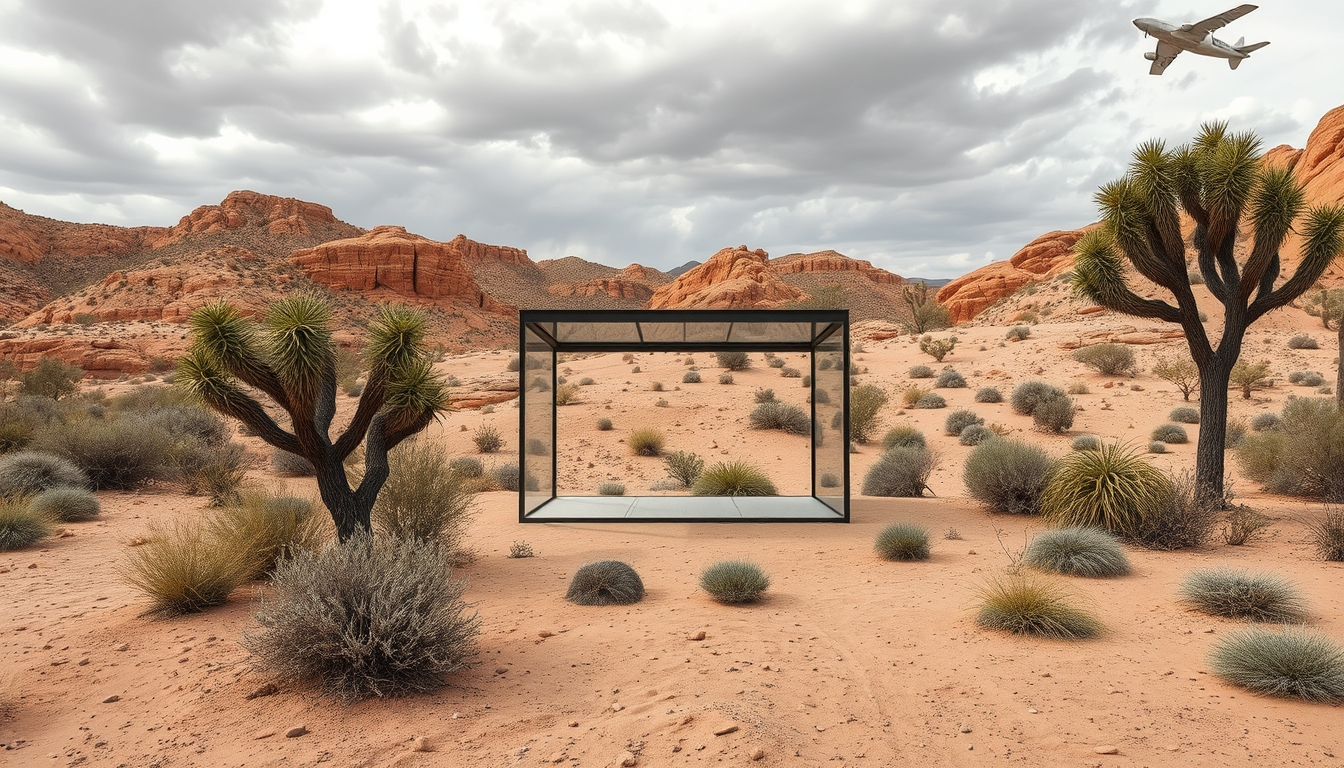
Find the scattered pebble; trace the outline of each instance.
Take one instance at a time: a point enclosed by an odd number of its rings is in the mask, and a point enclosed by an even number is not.
[[[717,729],[713,732],[715,736],[721,736],[733,733],[739,730],[739,726],[736,724],[728,724]]]
[[[579,722],[575,720],[570,720],[567,727],[576,728],[579,726]]]
[[[618,702],[613,702],[610,707],[612,712],[619,712],[621,711],[626,707]]]
[[[494,672],[495,675],[502,675],[508,672],[507,667],[497,667]]]
[[[307,734],[308,732],[305,726],[300,725],[288,729],[284,734],[286,738],[296,738]]]
[[[968,723],[963,723],[960,727],[960,733],[967,734],[972,733],[972,726]]]
[[[695,641],[701,641],[705,639],[706,635],[705,631],[701,630],[688,636],[688,640]]]
[[[114,703],[120,700],[121,696],[115,694],[107,697],[101,703],[107,704]]]
[[[128,643],[123,642],[118,644],[113,647],[113,651],[122,652],[129,650],[130,647]]]
[[[434,751],[434,746],[428,737],[421,736],[414,739],[412,745],[412,751],[417,752],[430,752]]]
[[[275,730],[265,730],[256,733],[253,737],[254,740],[260,740],[264,739],[269,738],[275,735]]]
[[[1039,712],[1037,709],[1033,708],[1029,708],[1028,711],[1029,714],[1038,714]]]
[[[544,630],[538,633],[539,638],[548,638],[554,636],[553,632],[546,630]]]
[[[1120,753],[1118,747],[1111,745],[1102,745],[1094,748],[1094,752],[1097,754],[1108,755],[1112,755]]]
[[[752,761],[757,761],[762,760],[765,756],[765,750],[759,747],[752,751],[750,756]]]
[[[636,755],[629,751],[623,751],[617,758],[616,763],[623,768],[631,768],[639,763]]]

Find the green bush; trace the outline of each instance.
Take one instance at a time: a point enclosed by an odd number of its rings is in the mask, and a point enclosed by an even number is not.
[[[797,406],[773,400],[758,404],[749,416],[749,423],[752,429],[774,429],[797,435],[808,435],[811,431],[811,419],[805,411]]]
[[[590,606],[615,605],[629,605],[643,600],[645,590],[643,583],[635,570],[627,564],[619,561],[606,560],[587,564],[575,572],[565,598],[574,604]]]
[[[881,530],[875,540],[875,550],[883,559],[891,561],[916,561],[929,559],[930,553],[928,530],[921,526],[904,523],[894,523]]]
[[[1290,349],[1318,349],[1320,344],[1311,336],[1304,334],[1299,334],[1290,338],[1287,345]]]
[[[1072,445],[1072,450],[1077,451],[1098,450],[1101,446],[1101,441],[1096,436],[1088,435],[1080,435],[1073,440]]]
[[[942,371],[938,376],[935,382],[935,387],[944,388],[964,388],[968,385],[965,379],[958,371],[949,368]]]
[[[958,443],[964,446],[976,446],[992,438],[997,437],[997,434],[991,429],[982,425],[976,424],[972,424],[965,427],[958,435]]]
[[[909,377],[913,379],[929,379],[935,377],[935,372],[929,365],[915,365],[909,369]]]
[[[463,482],[463,477],[450,469],[449,459],[442,447],[428,441],[415,439],[404,442],[388,453],[389,474],[373,506],[371,520],[375,531],[386,537],[436,541],[441,545],[449,556],[461,550],[461,543],[474,511],[475,493]]]
[[[0,497],[27,496],[58,488],[86,488],[90,485],[86,474],[67,459],[47,453],[32,451],[21,451],[0,456]]]
[[[639,456],[659,456],[662,452],[665,442],[665,438],[662,432],[654,428],[641,428],[633,431],[627,441],[633,453]]]
[[[935,455],[926,449],[917,447],[896,447],[885,452],[870,468],[863,479],[862,494],[870,496],[895,497],[920,497],[928,487],[927,482],[937,462]]]
[[[201,611],[224,603],[233,590],[251,578],[255,565],[255,555],[235,542],[220,536],[207,520],[178,520],[172,529],[151,529],[148,542],[131,550],[120,572],[124,581],[150,598],[152,606],[148,613],[173,616]]]
[[[1170,478],[1169,490],[1163,494],[1154,508],[1129,535],[1130,540],[1146,548],[1166,551],[1200,546],[1210,538],[1218,524],[1219,516],[1218,505],[1202,499],[1197,492],[1197,486],[1192,474],[1188,471]]]
[[[1067,398],[1066,392],[1058,388],[1039,381],[1031,381],[1018,385],[1011,394],[1010,404],[1015,413],[1029,416],[1033,414],[1039,403],[1055,399]]]
[[[271,468],[276,474],[286,477],[315,477],[316,471],[313,465],[304,457],[278,449],[274,449],[270,461]]]
[[[1316,549],[1318,556],[1324,560],[1334,562],[1344,562],[1344,511],[1337,508],[1328,508],[1322,517],[1309,522],[1307,528],[1310,541]]]
[[[1295,398],[1285,405],[1280,426],[1275,431],[1266,431],[1248,436],[1238,450],[1237,457],[1248,478],[1264,483],[1269,492],[1323,499],[1333,501],[1344,499],[1344,415],[1340,414],[1333,400],[1306,398]]]
[[[1033,423],[1036,429],[1045,432],[1060,434],[1070,429],[1074,420],[1075,408],[1072,400],[1065,396],[1045,400],[1037,403],[1032,413]]]
[[[1323,376],[1319,372],[1309,371],[1297,371],[1289,374],[1288,379],[1290,384],[1312,387],[1318,387],[1323,385],[1325,380]]]
[[[609,431],[613,429],[613,421],[609,418],[604,417],[597,420],[597,429],[600,431]]]
[[[826,488],[836,488],[840,486],[840,481],[834,474],[828,473],[822,473],[820,480],[821,487]]]
[[[744,352],[717,352],[716,357],[719,366],[727,369],[731,371],[742,371],[748,369],[751,365],[751,360],[748,354]]]
[[[946,407],[946,400],[940,395],[936,393],[928,393],[919,398],[914,404],[912,408],[919,409],[940,409]]]
[[[581,386],[591,386],[596,384],[595,380],[591,377],[584,377],[580,379],[579,384]]]
[[[974,400],[978,403],[997,403],[1002,402],[1002,396],[999,390],[994,387],[982,387],[975,392]]]
[[[1171,488],[1170,480],[1138,454],[1117,443],[1110,443],[1097,450],[1071,453],[1061,460],[1058,470],[1041,496],[1041,511],[1047,521],[1058,527],[1073,526],[1099,527],[1120,535],[1130,536],[1154,510]]]
[[[1184,428],[1176,424],[1168,424],[1161,425],[1154,429],[1150,435],[1150,440],[1171,444],[1183,444],[1188,442],[1188,436]]]
[[[1222,567],[1195,570],[1186,576],[1179,589],[1181,601],[1194,609],[1206,614],[1228,618],[1277,623],[1299,622],[1306,617],[1305,603],[1291,582],[1274,574],[1249,572]]]
[[[693,452],[677,451],[666,456],[664,460],[668,468],[668,474],[682,486],[688,488],[694,485],[703,473],[705,462]]]
[[[1073,355],[1074,360],[1094,369],[1103,375],[1114,376],[1132,374],[1137,370],[1134,352],[1129,346],[1122,344],[1104,343],[1077,349]]]
[[[110,399],[110,408],[120,413],[134,412],[145,413],[155,410],[190,405],[189,396],[183,389],[167,386],[138,386]]]
[[[210,535],[246,553],[249,559],[246,580],[255,579],[273,571],[277,563],[301,550],[317,548],[322,539],[319,524],[323,519],[315,514],[316,509],[308,499],[285,495],[282,491],[273,493],[262,488],[250,488],[239,494],[237,502],[222,508],[207,519]]]
[[[41,356],[34,369],[19,376],[21,394],[58,400],[74,394],[80,389],[78,383],[85,371],[77,366],[67,365],[55,357]]]
[[[1247,432],[1247,423],[1241,419],[1229,419],[1226,425],[1226,431],[1224,443],[1224,449],[1234,449],[1239,447],[1245,439]]]
[[[475,655],[480,622],[462,599],[466,584],[450,576],[450,555],[435,545],[408,540],[373,540],[362,535],[346,543],[299,553],[278,565],[271,582],[276,597],[263,603],[256,616],[262,630],[244,635],[243,644],[263,666],[287,680],[319,678],[325,693],[348,699],[372,696],[385,697],[432,690],[445,684],[445,676],[467,667]]]
[[[171,467],[172,439],[148,420],[130,414],[117,419],[104,421],[92,420],[55,426],[42,433],[32,444],[34,448],[67,458],[84,472],[95,490],[130,490],[138,488],[152,480],[162,479],[169,475]]]
[[[1337,705],[1344,702],[1344,648],[1325,636],[1299,628],[1286,627],[1276,631],[1258,627],[1249,627],[1237,630],[1217,640],[1209,653],[1209,664],[1214,674],[1226,681],[1258,694]]]
[[[889,430],[883,438],[882,445],[884,451],[890,450],[897,447],[911,447],[924,448],[927,444],[925,437],[921,431],[911,425],[900,425]]]
[[[598,494],[604,496],[624,496],[626,491],[625,485],[618,482],[605,482],[598,485]]]
[[[928,334],[920,338],[919,347],[922,352],[931,356],[938,362],[942,362],[945,357],[953,351],[959,339],[954,336],[942,339],[937,339]]]
[[[58,522],[78,522],[90,520],[100,515],[100,503],[93,493],[78,487],[58,487],[43,492],[34,497],[31,502],[32,510]]]
[[[526,444],[527,454],[535,456],[545,456],[549,453],[545,443],[541,440],[536,438],[529,438]]]
[[[767,475],[757,467],[742,461],[716,463],[708,467],[692,487],[692,494],[700,496],[773,496],[778,494],[776,488]]]
[[[773,389],[765,388],[759,388],[753,393],[754,402],[759,404],[761,403],[770,402],[775,400],[775,396]]]
[[[1040,512],[1040,497],[1056,472],[1056,462],[1040,448],[1026,443],[1006,438],[986,441],[975,448],[968,457],[963,468],[963,480],[972,497],[989,507],[992,512],[1015,514],[1036,514]]]
[[[880,410],[888,402],[888,394],[874,385],[863,385],[853,389],[850,394],[850,438],[861,444],[866,444],[873,436],[881,421]]]
[[[1024,340],[1030,336],[1031,330],[1029,326],[1021,325],[1013,326],[1007,333],[1005,337],[1009,340],[1015,340],[1019,341]]]
[[[756,602],[770,585],[769,576],[758,566],[750,562],[738,561],[721,561],[710,566],[702,573],[699,586],[714,598],[717,602],[728,604],[738,604]]]
[[[498,452],[502,446],[502,439],[497,429],[490,425],[482,423],[476,430],[473,435],[473,441],[477,448],[478,452],[485,454]]]
[[[701,383],[701,376],[699,372],[693,370],[691,371],[687,371],[683,376],[682,383]]]
[[[1043,532],[1032,541],[1025,551],[1024,562],[1034,567],[1059,574],[1095,577],[1106,577],[1126,575],[1130,572],[1130,565],[1123,549],[1113,536],[1104,530],[1081,527],[1070,527]]]
[[[32,545],[51,535],[53,531],[53,518],[39,510],[35,510],[25,498],[0,498],[0,552],[24,548]]]
[[[945,420],[945,435],[960,435],[963,430],[968,426],[973,425],[983,425],[984,419],[977,416],[974,412],[963,409],[958,409],[950,413]]]
[[[229,429],[225,421],[215,414],[200,407],[188,405],[175,405],[173,406],[157,407],[147,412],[143,418],[149,427],[159,431],[175,441],[192,440],[211,446],[223,445],[229,439]]]
[[[1179,407],[1172,410],[1169,414],[1170,421],[1179,423],[1192,424],[1200,424],[1200,414],[1198,410],[1190,407]]]
[[[1071,640],[1090,638],[1102,633],[1102,626],[1099,620],[1089,612],[1071,604],[1071,597],[1061,585],[1027,573],[1016,573],[989,580],[979,591],[979,609],[975,620],[980,627],[1013,633]]]
[[[567,382],[565,383],[559,383],[555,392],[554,401],[557,406],[565,406],[578,402],[580,391],[579,385]]]

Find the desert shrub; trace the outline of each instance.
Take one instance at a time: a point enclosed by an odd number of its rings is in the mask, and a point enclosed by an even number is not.
[[[607,560],[587,564],[578,569],[574,575],[566,595],[567,600],[576,604],[590,606],[613,605],[627,605],[637,603],[643,599],[645,590],[643,583],[636,571],[628,564],[618,561]]]
[[[548,450],[545,443],[541,440],[537,438],[531,438],[527,440],[526,446],[527,454],[537,456],[544,456],[548,454]]]
[[[1077,381],[1067,385],[1066,389],[1066,393],[1071,395],[1090,394],[1090,389],[1085,382]]]
[[[444,685],[444,677],[467,666],[474,657],[479,620],[462,599],[466,583],[451,578],[449,554],[435,545],[408,540],[375,540],[362,535],[344,544],[332,544],[317,551],[300,552],[277,566],[271,582],[276,597],[263,603],[256,616],[261,631],[244,634],[243,645],[266,667],[286,679],[319,679],[325,693],[348,699],[373,695],[383,697],[431,690]]]
[[[316,508],[309,499],[285,495],[283,491],[272,492],[262,488],[250,488],[239,494],[237,503],[223,507],[208,519],[209,531],[215,538],[241,550],[250,558],[247,579],[254,579],[272,571],[279,561],[301,550],[317,547],[322,539],[318,525],[321,519],[315,514]]]
[[[580,379],[579,384],[581,386],[591,386],[596,384],[595,380],[591,377],[584,377]]]
[[[1314,338],[1306,334],[1297,334],[1290,338],[1287,344],[1288,348],[1293,349],[1319,349],[1319,344]]]
[[[58,488],[86,488],[90,485],[87,475],[72,462],[62,457],[35,451],[21,451],[0,456],[0,497],[27,496]]]
[[[800,407],[774,400],[758,404],[749,416],[749,423],[752,429],[774,429],[797,435],[808,435],[811,430],[811,420],[807,413]]]
[[[1243,399],[1251,399],[1253,389],[1270,386],[1268,361],[1262,361],[1258,363],[1251,363],[1245,360],[1238,360],[1234,365],[1230,377],[1230,384],[1241,390]]]
[[[942,339],[937,339],[928,334],[920,338],[919,347],[922,352],[929,355],[938,362],[942,362],[946,356],[953,351],[958,341],[957,337],[953,336]]]
[[[24,498],[0,498],[0,552],[18,549],[30,546],[52,534],[54,520],[50,515],[36,509]]]
[[[702,573],[699,586],[718,602],[728,604],[738,604],[754,602],[768,589],[770,582],[769,576],[758,566],[752,563],[743,561],[721,561],[710,566]]]
[[[1242,505],[1229,510],[1223,517],[1221,532],[1222,537],[1225,543],[1230,546],[1241,546],[1260,539],[1272,520],[1267,516]]]
[[[935,372],[929,365],[915,365],[909,369],[909,377],[913,379],[927,379],[935,377]]]
[[[742,371],[748,369],[751,365],[751,360],[748,354],[744,352],[733,352],[720,352],[716,353],[716,358],[719,366],[727,369],[730,371]]]
[[[684,365],[689,366],[695,366],[695,361],[692,356],[687,356],[684,361]]]
[[[801,374],[797,369],[790,367],[785,367],[780,370],[781,377],[788,378],[800,378]]]
[[[949,368],[942,371],[938,376],[935,382],[935,386],[941,388],[965,388],[967,385],[965,378],[957,371]]]
[[[492,482],[502,490],[513,492],[519,491],[520,485],[520,470],[516,463],[510,462],[492,467],[489,474]]]
[[[1277,630],[1258,627],[1238,629],[1219,639],[1209,652],[1209,664],[1214,674],[1228,682],[1258,694],[1338,705],[1344,701],[1344,649],[1327,637],[1301,628],[1287,627]]]
[[[1265,431],[1247,437],[1237,452],[1237,457],[1248,477],[1264,484],[1270,492],[1324,499],[1330,501],[1344,499],[1344,416],[1330,399],[1296,398],[1285,404],[1280,425],[1275,431]]]
[[[304,457],[278,449],[272,453],[270,461],[271,467],[276,474],[286,477],[310,477],[316,474],[314,466]]]
[[[719,462],[709,466],[692,486],[692,494],[702,496],[772,496],[778,493],[771,479],[760,469],[741,460],[731,462]]]
[[[1323,385],[1325,380],[1323,376],[1319,372],[1311,371],[1297,371],[1289,374],[1288,379],[1291,384],[1310,387],[1319,387]]]
[[[1012,573],[987,581],[979,590],[979,608],[975,620],[980,627],[1013,633],[1071,640],[1089,638],[1100,634],[1102,626],[1099,620],[1088,611],[1071,604],[1071,596],[1062,585],[1029,573]]]
[[[881,421],[880,410],[887,402],[888,394],[875,385],[863,385],[853,389],[850,394],[850,435],[852,440],[862,444],[866,443],[870,440]]]
[[[1009,340],[1015,340],[1019,341],[1024,340],[1030,336],[1031,330],[1029,326],[1021,325],[1013,326],[1007,333],[1005,337]]]
[[[1188,424],[1200,424],[1200,415],[1198,410],[1188,407],[1179,407],[1169,413],[1169,421]]]
[[[578,398],[580,393],[580,389],[578,385],[573,383],[562,383],[557,386],[555,393],[555,404],[559,406],[563,406],[578,402]]]
[[[999,390],[994,387],[982,387],[975,392],[974,400],[978,403],[997,403],[1002,402],[1002,396]]]
[[[936,464],[936,456],[926,448],[912,447],[896,447],[885,452],[870,468],[864,477],[862,493],[869,496],[896,497],[920,497],[928,487],[927,482]]]
[[[506,366],[506,370],[510,372],[518,372],[520,369],[520,358],[515,355],[509,359]]]
[[[678,481],[682,487],[691,487],[699,478],[703,474],[705,462],[693,452],[677,451],[666,456],[664,460],[667,465],[669,476]]]
[[[524,558],[529,558],[535,556],[534,550],[528,542],[524,541],[515,541],[510,546],[507,557],[515,559]]]
[[[621,357],[622,362],[629,363],[634,361],[634,355],[631,353],[623,353]]]
[[[817,388],[813,397],[813,402],[820,404],[829,404],[831,400],[830,394],[824,389]]]
[[[171,438],[157,429],[150,421],[130,415],[113,420],[100,421],[92,420],[51,427],[33,441],[33,448],[65,457],[83,470],[94,490],[128,490],[137,488],[152,480],[165,477],[170,467],[168,460],[172,450]]]
[[[1135,354],[1128,345],[1112,343],[1103,343],[1077,349],[1072,356],[1074,360],[1094,369],[1103,375],[1114,376],[1134,373],[1136,369]]]
[[[112,410],[122,413],[131,412],[145,413],[155,410],[189,405],[189,396],[184,390],[174,387],[148,386],[139,386],[112,398],[109,403]]]
[[[83,369],[73,365],[68,365],[53,356],[41,356],[34,369],[19,375],[22,395],[47,398],[58,400],[76,393],[79,387],[78,383],[84,374]]]
[[[465,456],[460,456],[450,460],[447,465],[449,471],[458,477],[472,479],[479,478],[484,476],[484,465],[480,460],[473,457]]]
[[[840,486],[840,481],[834,474],[828,473],[822,473],[820,480],[821,487],[826,488],[835,488]]]
[[[931,392],[931,389],[915,386],[905,389],[902,393],[902,397],[903,403],[907,408],[911,408],[922,398]]]
[[[692,370],[685,373],[682,378],[682,383],[702,383],[701,375],[697,370]]]
[[[246,452],[240,445],[231,442],[218,446],[206,446],[202,452],[193,447],[201,444],[187,444],[176,446],[173,452],[173,467],[178,480],[184,482],[188,493],[203,493],[208,497],[210,506],[217,507],[235,503],[238,498],[239,489],[246,479]]]
[[[997,436],[993,430],[980,424],[972,424],[965,427],[958,435],[958,443],[964,446],[975,446],[992,438]]]
[[[665,390],[664,385],[658,381],[653,381],[650,386],[650,390],[656,392],[661,392]]]
[[[1169,489],[1161,495],[1149,515],[1143,518],[1129,534],[1129,538],[1132,542],[1149,549],[1166,551],[1199,546],[1208,540],[1218,523],[1219,517],[1218,505],[1202,499],[1197,492],[1197,486],[1192,474],[1186,471],[1169,478]]]
[[[609,431],[613,429],[613,421],[609,418],[604,417],[597,420],[597,429],[600,431]]]
[[[1184,400],[1189,401],[1191,394],[1199,390],[1199,376],[1197,367],[1193,361],[1187,357],[1174,356],[1168,357],[1164,356],[1157,358],[1152,367],[1152,374],[1173,384],[1182,394]]]
[[[1292,583],[1282,577],[1268,573],[1255,573],[1223,567],[1197,569],[1186,576],[1179,589],[1180,600],[1190,607],[1205,614],[1227,618],[1279,623],[1297,622],[1305,618],[1305,603]]]
[[[82,488],[74,487],[58,487],[42,492],[31,499],[31,506],[33,510],[55,521],[64,522],[77,522],[91,520],[100,514],[100,505],[96,495]]]
[[[502,446],[502,439],[498,430],[491,425],[482,423],[475,431],[473,435],[473,441],[478,451],[485,454],[498,452]]]
[[[950,413],[945,420],[945,435],[960,435],[964,428],[971,425],[984,425],[984,419],[977,416],[974,412],[963,409],[958,409]]]
[[[1097,527],[1122,535],[1131,535],[1154,510],[1171,486],[1170,480],[1141,456],[1118,443],[1109,443],[1096,450],[1070,453],[1061,460],[1058,470],[1041,496],[1041,512],[1047,521],[1058,527],[1074,526]]]
[[[989,507],[992,512],[1015,514],[1037,514],[1040,510],[1040,497],[1056,471],[1056,462],[1038,447],[1010,439],[988,440],[976,447],[967,458],[963,470],[963,480],[972,497]]]
[[[374,530],[385,536],[397,538],[438,541],[449,556],[458,551],[473,512],[475,494],[462,482],[463,477],[450,470],[449,458],[442,448],[428,441],[412,440],[401,444],[388,453],[388,477],[373,506],[371,517]]]
[[[1150,435],[1150,440],[1171,444],[1183,444],[1188,442],[1188,436],[1184,428],[1179,425],[1168,423],[1155,428]]]
[[[229,435],[229,428],[222,418],[212,412],[196,406],[186,405],[153,408],[143,418],[151,428],[158,430],[175,441],[186,440],[194,440],[209,446],[217,446],[227,442]]]
[[[1066,393],[1058,388],[1039,381],[1031,381],[1018,385],[1014,390],[1009,401],[1014,412],[1023,415],[1032,415],[1039,404],[1048,400],[1066,398]]]
[[[1027,564],[1040,569],[1060,574],[1099,577],[1121,576],[1130,573],[1129,561],[1118,541],[1109,533],[1101,529],[1081,527],[1069,527],[1040,533],[1026,549],[1022,560]]]
[[[940,409],[946,407],[946,400],[940,395],[936,393],[928,393],[919,398],[913,405],[914,409]]]
[[[911,447],[924,448],[927,444],[925,437],[922,432],[912,425],[899,425],[889,430],[883,437],[882,446],[884,451],[899,447]]]
[[[1307,527],[1309,541],[1315,548],[1319,557],[1324,560],[1334,562],[1344,562],[1344,510],[1337,508],[1327,508],[1323,516],[1308,522]]]
[[[834,361],[829,357],[822,357],[817,363],[818,370],[831,370],[834,366]]]
[[[233,541],[219,536],[208,520],[179,520],[171,529],[151,529],[147,543],[131,549],[121,571],[122,579],[149,598],[152,604],[148,614],[177,615],[201,611],[225,602],[232,591],[251,578],[255,562],[254,555]]]
[[[1247,434],[1247,422],[1241,419],[1228,419],[1226,426],[1226,431],[1224,445],[1225,450],[1239,447],[1244,440]]]
[[[1076,451],[1098,450],[1101,445],[1101,441],[1096,436],[1088,435],[1080,435],[1073,440],[1071,448]]]
[[[729,385],[734,383],[734,376],[730,373],[725,372],[718,375],[718,383],[722,385]]]
[[[1075,409],[1072,400],[1065,396],[1045,400],[1037,403],[1032,413],[1032,417],[1035,428],[1041,431],[1059,434],[1067,431],[1073,425]]]
[[[780,357],[769,357],[767,360],[768,367],[777,369],[785,367],[785,360]]]
[[[891,561],[916,561],[929,559],[930,553],[928,530],[921,526],[904,523],[894,523],[881,530],[875,540],[875,550],[883,559]]]
[[[1167,452],[1167,444],[1161,441],[1151,441],[1148,446],[1148,452],[1154,454],[1163,454]]]
[[[598,494],[604,496],[624,496],[626,489],[624,484],[617,482],[604,482],[598,485]]]
[[[771,402],[775,400],[775,396],[773,389],[763,388],[758,388],[753,394],[754,402],[759,403]]]
[[[641,428],[633,431],[627,441],[633,453],[640,456],[659,456],[662,452],[665,442],[665,438],[662,432],[654,428]]]

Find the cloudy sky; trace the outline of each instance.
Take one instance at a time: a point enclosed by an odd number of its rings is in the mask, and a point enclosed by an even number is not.
[[[1010,254],[1037,234],[1092,221],[1091,192],[1119,172],[1136,141],[1151,136],[1183,141],[1205,120],[1220,118],[1260,132],[1267,144],[1302,144],[1322,112],[1344,102],[1337,78],[1344,5],[1336,0],[1275,1],[1217,33],[1223,40],[1273,41],[1233,73],[1223,61],[1183,54],[1162,77],[1150,77],[1142,53],[1155,45],[1129,23],[1138,15],[1192,22],[1236,4],[1233,0],[742,0],[498,0],[425,2],[406,0],[0,0],[0,200],[33,213],[77,221],[168,225],[193,208],[242,188],[322,202],[344,220],[366,227],[390,222],[439,240],[456,236],[526,248],[535,259],[574,255],[619,266],[635,261],[665,269],[741,242],[776,254],[832,248],[908,276],[950,277]]]

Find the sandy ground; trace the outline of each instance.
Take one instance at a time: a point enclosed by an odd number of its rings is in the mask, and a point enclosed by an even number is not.
[[[965,496],[959,468],[967,450],[940,432],[948,410],[896,412],[909,365],[929,361],[903,338],[865,345],[862,379],[893,391],[886,427],[909,420],[923,428],[943,460],[932,481],[936,499],[854,499],[852,524],[517,524],[514,495],[485,493],[468,539],[478,558],[460,571],[483,622],[478,664],[435,695],[349,705],[322,698],[311,685],[287,684],[271,697],[245,698],[268,681],[238,644],[264,585],[247,586],[220,610],[169,620],[140,617],[146,603],[116,577],[128,542],[154,522],[201,513],[202,499],[163,492],[101,495],[105,514],[38,548],[0,555],[0,679],[13,672],[11,713],[0,718],[0,764],[146,766],[414,766],[615,765],[627,750],[643,765],[1094,765],[1117,766],[1336,765],[1344,755],[1339,708],[1258,698],[1208,676],[1204,660],[1212,641],[1236,624],[1188,612],[1174,601],[1177,584],[1192,567],[1225,563],[1272,570],[1292,578],[1307,596],[1315,629],[1344,641],[1344,566],[1312,560],[1301,520],[1320,513],[1320,506],[1260,494],[1253,483],[1237,481],[1240,500],[1277,518],[1267,541],[1164,554],[1131,549],[1134,574],[1113,580],[1068,580],[1108,625],[1104,638],[1082,643],[1049,642],[987,633],[973,626],[974,591],[1041,527],[1035,520],[987,515]],[[615,478],[637,490],[664,477],[658,460],[632,457],[619,442],[635,424],[657,424],[669,434],[669,447],[756,461],[787,485],[806,460],[806,438],[739,431],[758,385],[803,403],[804,389],[760,364],[728,385],[716,384],[719,368],[700,360],[704,384],[680,385],[685,363],[645,356],[637,376],[619,358],[570,361],[575,378],[592,375],[581,402],[562,409],[565,452],[583,446],[565,481],[578,491]],[[952,408],[966,406],[1061,455],[1076,434],[1101,434],[1143,443],[1181,396],[1150,374],[1114,381],[1088,372],[1059,349],[1060,340],[1106,321],[1036,328],[1032,340],[1002,347],[1003,327],[958,329],[961,344],[947,361],[970,380],[967,390],[942,390]],[[1270,357],[1281,385],[1232,404],[1236,417],[1278,409],[1289,395],[1313,391],[1282,384],[1292,370],[1318,370],[1333,380],[1333,338],[1292,315],[1253,331],[1248,348]],[[1041,436],[1005,405],[972,404],[976,386],[1010,387],[1032,378],[1089,385],[1070,436]],[[645,601],[629,608],[582,608],[562,600],[568,577],[585,562],[614,557],[634,564],[649,589]],[[754,559],[774,578],[768,599],[751,607],[720,607],[695,587],[703,566],[728,557]],[[489,413],[456,411],[430,433],[456,453],[471,452],[470,431],[482,422],[497,424],[509,443],[492,461],[515,460],[517,410],[509,401]],[[935,533],[933,560],[916,564],[886,563],[871,553],[874,534],[891,521],[921,522]],[[462,378],[501,372],[509,354],[476,353],[444,364]],[[1291,352],[1282,344],[1294,328],[1310,328],[1324,348]],[[1163,467],[1191,467],[1193,443],[1153,459]],[[862,445],[852,468],[855,489],[878,452]],[[507,559],[511,542],[529,541],[536,558]],[[1180,347],[1136,347],[1145,370],[1154,352]],[[618,424],[611,433],[590,426],[603,414]],[[434,752],[412,752],[412,739],[428,737]],[[294,739],[282,735],[299,724],[310,732]],[[648,392],[656,379],[670,391]]]

